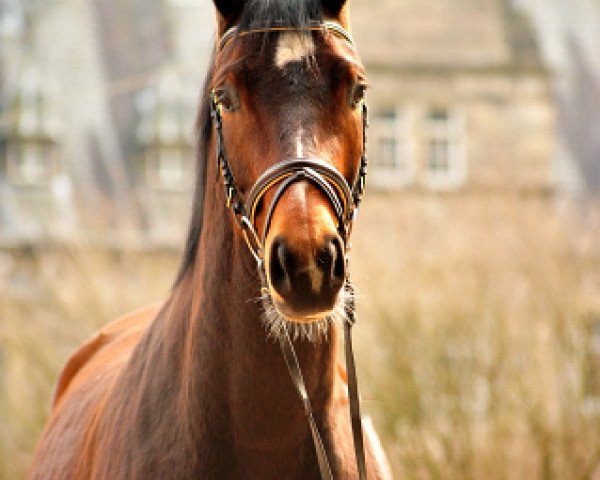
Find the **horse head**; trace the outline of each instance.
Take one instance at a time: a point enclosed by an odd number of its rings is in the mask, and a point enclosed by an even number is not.
[[[366,117],[365,97],[366,83],[365,73],[349,34],[346,1],[312,0],[294,4],[295,17],[289,18],[285,2],[268,2],[215,0],[219,36],[214,69],[210,84],[216,128],[215,143],[228,199],[263,273],[263,294],[268,295],[277,311],[288,321],[305,324],[328,318],[337,307],[344,306],[343,293],[346,280],[346,260],[351,223],[361,194],[366,168],[364,153]],[[261,7],[271,9],[266,23]],[[273,4],[282,12],[272,12]]]

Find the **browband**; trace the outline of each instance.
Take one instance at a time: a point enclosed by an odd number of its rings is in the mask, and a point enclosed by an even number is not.
[[[217,51],[220,52],[233,38],[237,34],[239,37],[257,33],[293,31],[325,31],[345,40],[350,44],[354,46],[354,41],[350,35],[339,23],[331,21],[326,21],[318,22],[310,22],[306,27],[279,26],[277,25],[265,27],[258,27],[240,31],[238,27],[234,26],[228,29],[222,36],[219,41]]]

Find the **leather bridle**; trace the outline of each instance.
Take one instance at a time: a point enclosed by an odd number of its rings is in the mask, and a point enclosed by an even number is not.
[[[256,181],[244,199],[237,185],[226,154],[223,136],[222,109],[218,95],[212,90],[210,104],[211,115],[215,126],[217,159],[227,198],[226,205],[232,212],[241,230],[250,251],[256,261],[261,281],[261,291],[268,291],[264,266],[264,244],[276,205],[288,188],[298,181],[308,181],[314,184],[325,194],[333,208],[338,222],[338,231],[346,247],[364,190],[367,170],[366,143],[366,130],[368,126],[366,101],[360,105],[362,116],[362,149],[357,177],[351,185],[333,165],[317,158],[294,158],[281,161],[266,170]],[[356,459],[360,480],[366,479],[366,467],[356,372],[351,337],[351,328],[355,322],[353,287],[347,277],[345,287],[348,298],[345,308],[344,334],[350,413]],[[289,372],[295,387],[302,401],[312,434],[322,480],[333,480],[330,464],[324,445],[316,424],[310,400],[288,329],[284,328],[279,343]],[[305,28],[279,26],[239,31],[237,27],[232,27],[224,33],[219,42],[217,49],[219,53],[233,38],[261,32],[320,30],[334,35],[353,45],[352,39],[347,31],[335,22],[326,21],[312,24]],[[256,229],[256,217],[259,204],[270,189],[276,189],[266,211],[266,218],[261,236]]]

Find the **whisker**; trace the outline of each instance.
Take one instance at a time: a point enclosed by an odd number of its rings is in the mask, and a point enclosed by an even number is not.
[[[257,297],[253,300],[256,303],[261,303],[262,309],[262,314],[261,319],[266,331],[268,338],[279,341],[284,336],[286,329],[292,339],[316,343],[323,340],[327,342],[330,326],[335,323],[341,323],[347,320],[347,315],[350,310],[354,310],[354,303],[351,297],[351,290],[347,288],[348,280],[345,286],[341,289],[335,306],[332,312],[322,318],[309,323],[303,323],[293,322],[287,319],[277,308],[270,294],[266,292],[262,295]]]

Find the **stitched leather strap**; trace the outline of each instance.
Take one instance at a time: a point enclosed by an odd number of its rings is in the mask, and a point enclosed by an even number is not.
[[[347,226],[351,218],[351,210],[347,208],[352,205],[352,194],[344,177],[333,167],[321,160],[316,159],[289,159],[278,163],[264,172],[255,183],[248,195],[245,208],[248,213],[249,220],[254,226],[257,208],[259,203],[269,189],[279,183],[274,195],[267,209],[261,241],[265,241],[276,205],[287,189],[294,183],[301,180],[307,180],[317,185],[323,193],[325,193],[334,209],[338,222],[338,228],[343,240],[347,240]]]
[[[321,475],[323,480],[332,480],[333,478],[326,451],[315,420],[311,404],[298,360],[286,326],[283,335],[280,339],[280,347],[294,387],[302,401],[309,424]],[[346,366],[348,378],[349,410],[357,467],[360,480],[367,480],[365,455],[360,408],[360,401],[358,393],[358,385],[351,336],[351,328],[354,322],[354,315],[344,322],[344,337]],[[348,290],[353,288],[348,284]]]
[[[245,206],[250,222],[254,224],[258,204],[269,189],[281,181],[303,170],[305,177],[316,183],[326,193],[333,205],[340,222],[344,224],[351,220],[353,208],[353,198],[351,190],[345,178],[330,164],[318,158],[304,158],[302,159],[289,159],[278,162],[268,169],[257,179],[252,188],[247,194]],[[334,188],[337,195],[333,194]]]
[[[360,480],[366,480],[367,476],[361,416],[360,411],[360,401],[358,393],[358,385],[351,336],[351,330],[352,324],[348,321],[344,321],[344,328],[345,350],[347,376],[348,374],[348,385],[350,409],[350,415],[355,453]]]
[[[314,444],[321,476],[323,480],[333,480],[333,477],[323,442],[318,430],[314,416],[311,403],[308,394],[301,370],[287,327],[284,330],[284,334],[280,339],[280,345],[286,365],[293,383],[302,401],[307,419],[308,419]]]

